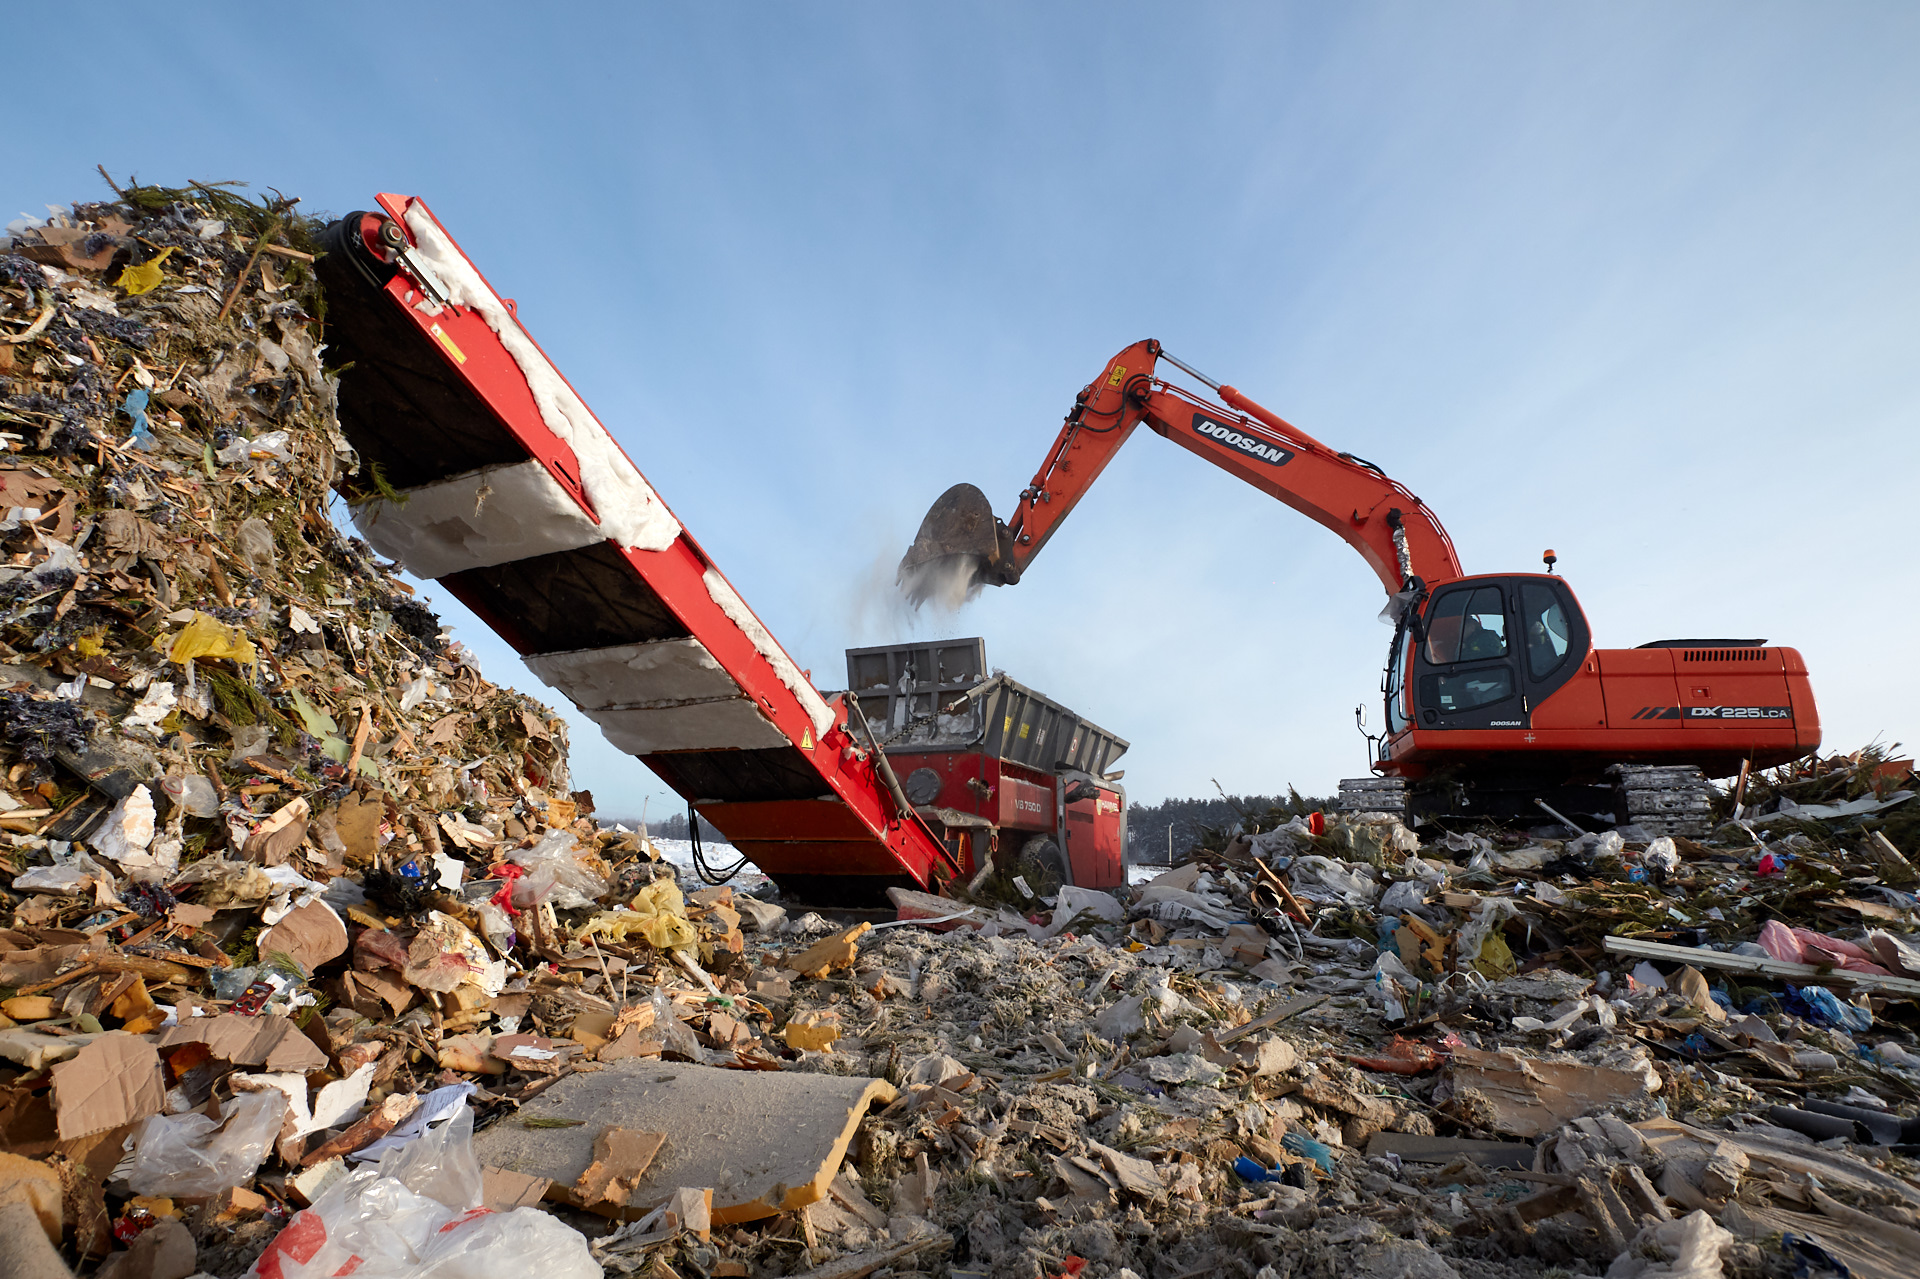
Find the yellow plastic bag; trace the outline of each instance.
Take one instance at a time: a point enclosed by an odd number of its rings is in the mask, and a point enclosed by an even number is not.
[[[160,285],[164,279],[162,264],[174,250],[169,246],[144,263],[124,268],[117,282],[129,295],[139,295],[149,292]]]
[[[633,897],[629,908],[595,915],[577,935],[582,941],[591,935],[603,936],[616,943],[623,943],[629,935],[637,933],[655,948],[664,950],[693,945],[699,941],[698,928],[685,916],[683,896],[673,879],[659,879],[645,886]]]
[[[632,908],[643,914],[662,913],[685,917],[684,898],[676,882],[671,878],[661,878],[643,886],[630,902]]]
[[[1518,967],[1511,950],[1502,933],[1496,929],[1487,934],[1472,965],[1474,969],[1487,978],[1497,980],[1513,975]]]
[[[176,664],[186,665],[201,657],[230,659],[257,672],[258,655],[252,643],[240,629],[229,626],[206,614],[196,611],[190,621],[174,638],[168,652],[169,659]]]

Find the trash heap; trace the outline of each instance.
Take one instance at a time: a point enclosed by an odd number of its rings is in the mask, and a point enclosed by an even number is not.
[[[1415,1276],[1908,1274],[1920,1248],[1920,976],[1911,770],[1877,752],[1826,758],[1751,778],[1722,798],[1713,836],[1411,829],[1385,815],[1284,812],[1250,818],[1153,881],[1114,895],[1065,886],[1051,901],[961,900],[897,891],[892,912],[825,911],[683,876],[644,835],[594,823],[591,795],[570,789],[564,725],[538,702],[492,684],[384,563],[333,523],[329,502],[360,468],[336,426],[312,222],[290,201],[215,186],[127,188],[9,233],[0,261],[0,803],[0,1230],[0,1275],[498,1276],[537,1263],[557,1278],[914,1275],[1152,1279]]]

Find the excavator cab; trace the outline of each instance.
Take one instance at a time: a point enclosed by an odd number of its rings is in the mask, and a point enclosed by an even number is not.
[[[1388,659],[1386,685],[1387,734],[1382,757],[1395,737],[1409,729],[1444,731],[1530,728],[1533,710],[1578,672],[1591,646],[1591,632],[1576,598],[1563,579],[1548,574],[1463,576],[1434,589],[1420,606],[1407,610],[1397,628]]]

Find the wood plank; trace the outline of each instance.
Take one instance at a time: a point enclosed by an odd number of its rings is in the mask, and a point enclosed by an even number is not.
[[[1739,955],[1627,938],[1609,936],[1604,941],[1605,949],[1611,953],[1717,969],[1753,973],[1782,978],[1791,978],[1806,984],[1843,984],[1864,990],[1880,991],[1912,997],[1920,996],[1920,980],[1860,973],[1757,956]]]

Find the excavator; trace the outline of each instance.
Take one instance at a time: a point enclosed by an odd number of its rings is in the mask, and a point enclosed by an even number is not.
[[[1444,526],[1417,496],[1371,461],[1323,444],[1237,390],[1203,375],[1149,339],[1125,347],[1076,397],[1044,461],[1004,521],[977,486],[957,484],[936,500],[900,566],[900,583],[912,601],[1015,584],[1140,424],[1263,491],[1340,536],[1373,570],[1389,597],[1381,617],[1395,625],[1383,675],[1384,730],[1367,736],[1372,776],[1341,781],[1341,809],[1392,813],[1414,823],[1443,819],[1540,820],[1543,807],[1564,825],[1592,829],[1634,823],[1650,834],[1703,834],[1710,815],[1707,779],[1785,763],[1818,749],[1821,728],[1807,670],[1799,651],[1757,639],[1701,638],[1661,640],[1628,649],[1597,649],[1586,616],[1548,549],[1542,573],[1466,574]],[[1206,385],[1210,399],[1156,375],[1162,361]]]

